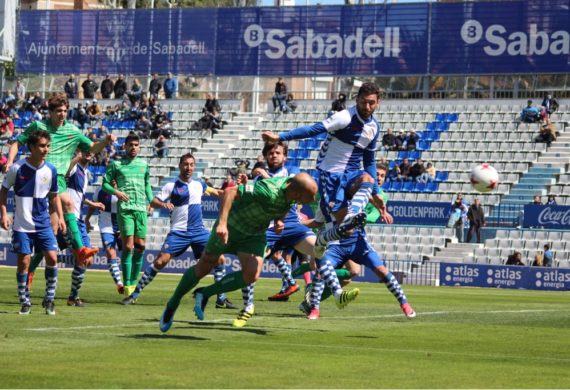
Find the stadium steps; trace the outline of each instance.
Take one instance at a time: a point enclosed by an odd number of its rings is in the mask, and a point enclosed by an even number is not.
[[[561,133],[557,140],[553,142],[548,150],[540,155],[537,162],[534,166],[541,167],[558,167],[561,173],[565,171],[570,163],[570,133]]]
[[[430,259],[430,261],[439,262],[447,262],[460,263],[464,262],[466,258],[472,255],[477,248],[483,248],[483,244],[461,243],[450,243],[440,251],[436,253],[436,255]]]

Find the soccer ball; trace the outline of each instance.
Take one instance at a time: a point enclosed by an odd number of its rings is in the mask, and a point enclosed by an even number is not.
[[[494,167],[487,163],[483,163],[474,167],[471,172],[470,177],[470,182],[474,189],[480,192],[484,193],[489,192],[493,190],[497,187],[499,180],[499,176],[497,172]]]

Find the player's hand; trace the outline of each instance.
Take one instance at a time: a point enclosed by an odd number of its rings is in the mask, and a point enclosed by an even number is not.
[[[173,210],[174,209],[174,205],[172,203],[168,202],[169,203],[164,203],[164,208],[169,210]]]
[[[150,216],[153,214],[154,210],[154,208],[149,204],[147,207],[147,215]]]
[[[92,231],[93,231],[93,227],[88,219],[86,222],[85,220],[85,226],[88,233]]]
[[[6,215],[2,217],[1,223],[1,227],[5,230],[9,230],[11,223],[11,218]]]
[[[392,216],[386,211],[384,211],[382,215],[382,216],[381,220],[385,222],[387,224],[393,224],[394,220]]]
[[[279,141],[279,135],[275,133],[270,131],[267,131],[262,133],[262,137],[263,141],[268,142],[275,142]]]
[[[93,207],[102,211],[106,210],[105,209],[105,205],[101,202],[94,202],[92,203],[92,207]]]
[[[2,168],[2,173],[6,174],[9,170],[12,164],[6,163]]]
[[[240,173],[237,178],[237,184],[239,185],[243,185],[247,184],[248,180],[248,178],[246,174]]]
[[[224,245],[228,244],[229,234],[227,227],[227,225],[223,225],[219,224],[216,229],[216,233],[217,237],[221,240]]]
[[[283,221],[279,219],[278,219],[274,221],[274,229],[275,233],[279,234],[282,233],[285,227],[285,225]]]
[[[109,144],[107,145],[112,144],[116,141],[117,137],[113,134],[108,134],[106,137],[106,143]]]
[[[66,234],[67,230],[67,227],[64,220],[62,219],[58,219],[58,230],[62,230],[60,231],[64,234]]]
[[[115,194],[119,200],[124,201],[128,201],[129,199],[128,195],[125,193],[121,191],[116,190],[115,193]]]

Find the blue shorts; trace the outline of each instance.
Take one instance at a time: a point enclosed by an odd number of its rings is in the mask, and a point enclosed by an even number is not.
[[[101,239],[103,246],[104,250],[113,248],[115,249],[122,250],[122,243],[119,232],[115,232],[117,233],[101,233]]]
[[[364,170],[357,170],[344,173],[331,173],[320,171],[319,193],[321,197],[320,206],[323,215],[328,216],[332,213],[334,213],[347,206],[350,199],[347,195],[347,192],[353,183],[365,174],[369,174]]]
[[[34,250],[43,252],[50,251],[57,251],[58,249],[57,241],[51,227],[37,231],[34,233],[29,233],[13,231],[12,240],[12,246],[11,250],[13,253],[27,255],[32,254]]]
[[[283,232],[280,234],[275,233],[273,229],[268,229],[266,233],[267,247],[274,251],[293,248],[300,242],[307,237],[314,236],[314,231],[299,223],[286,223]]]
[[[56,237],[58,245],[60,250],[63,250],[68,248],[72,248],[71,243],[72,238],[71,237],[71,233],[69,229],[67,229],[67,233],[65,235],[59,230]],[[86,226],[83,220],[77,219],[77,225],[79,229],[82,241],[84,247],[90,248],[91,246],[90,238],[89,237]]]
[[[161,249],[161,252],[170,254],[174,257],[180,256],[182,254],[191,246],[195,259],[199,259],[208,241],[209,232],[205,229],[192,232],[176,231],[174,230],[169,232],[165,240]]]
[[[370,269],[374,269],[380,266],[384,266],[384,262],[380,258],[376,251],[370,246],[365,237],[361,236],[357,241],[351,244],[333,244],[328,247],[323,259],[330,261],[334,268],[340,268],[346,261],[351,260],[358,264],[365,266]]]
[[[345,173],[341,178],[339,186],[336,194],[335,203],[337,210],[348,206],[348,204],[352,197],[348,197],[348,192],[351,187],[357,180],[363,176],[369,174],[365,171],[361,170]]]

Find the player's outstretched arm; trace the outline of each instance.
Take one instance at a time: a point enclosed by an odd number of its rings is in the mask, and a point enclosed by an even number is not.
[[[15,142],[10,145],[7,160],[7,162],[2,168],[3,173],[7,173],[9,169],[12,165],[17,155],[19,148],[23,145],[18,142]]]
[[[89,151],[94,155],[99,153],[107,146],[114,143],[116,140],[116,136],[112,134],[110,134],[106,136],[104,140],[91,144]]]
[[[152,200],[150,204],[151,207],[158,208],[162,208],[166,209],[171,210],[175,207],[174,206],[172,203],[168,202],[164,202],[159,199],[155,196]]]

